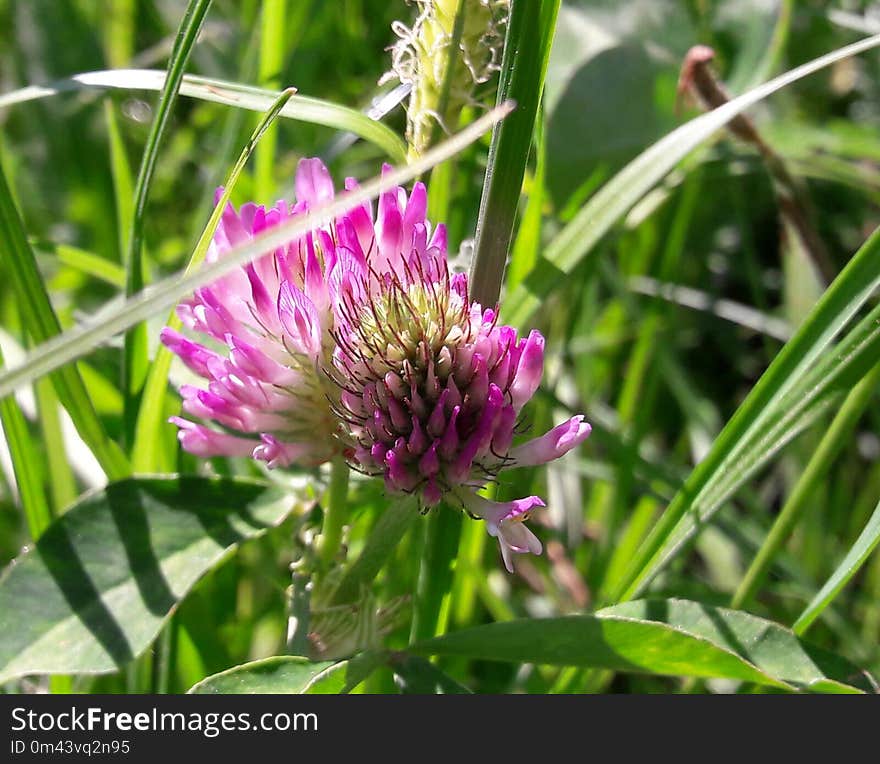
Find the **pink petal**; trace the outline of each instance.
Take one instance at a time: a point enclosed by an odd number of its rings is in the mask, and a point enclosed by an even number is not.
[[[160,339],[166,347],[181,358],[187,367],[197,374],[203,377],[209,377],[208,363],[210,359],[216,358],[217,354],[201,345],[191,341],[170,327],[164,327],[160,334]]]
[[[178,438],[183,448],[190,453],[200,457],[229,456],[236,456],[240,457],[251,456],[255,445],[255,441],[230,435],[212,430],[204,426],[176,416],[168,420],[179,427]]]
[[[321,160],[316,158],[303,158],[298,165],[295,178],[295,189],[297,200],[301,202],[306,202],[311,208],[333,200],[334,196],[334,188],[332,179],[328,170]]]
[[[471,513],[483,518],[487,524],[487,532],[492,536],[498,538],[505,566],[509,572],[513,572],[512,553],[525,553],[540,554],[542,550],[541,542],[537,538],[522,522],[524,515],[536,507],[546,506],[541,497],[531,496],[505,503],[490,501],[470,491],[460,491],[457,495]]]
[[[530,400],[540,383],[543,370],[544,337],[537,331],[533,329],[524,343],[517,367],[509,389],[512,404],[517,411]]]
[[[313,357],[317,357],[321,350],[321,327],[318,315],[314,305],[304,293],[287,281],[282,284],[278,298],[278,315],[286,332],[299,346],[299,350]]]
[[[516,467],[533,466],[546,463],[560,457],[586,440],[591,432],[591,425],[584,421],[584,415],[577,415],[557,426],[542,436],[531,440],[512,450],[509,455],[513,462],[511,466]]]
[[[266,462],[269,468],[284,467],[301,460],[309,454],[310,450],[307,445],[299,443],[283,443],[270,434],[264,433],[260,435],[262,442],[253,449],[253,458]]]
[[[487,452],[492,440],[504,402],[504,395],[497,386],[491,384],[487,399],[474,430],[459,450],[454,463],[448,470],[449,478],[456,482],[465,482],[468,478],[472,469],[474,460],[482,456]]]
[[[372,211],[369,203],[365,202],[347,213],[343,219],[350,223],[359,241],[361,249],[364,254],[371,252],[374,248],[375,236]],[[353,178],[346,178],[345,189],[349,191],[357,189],[359,186]]]

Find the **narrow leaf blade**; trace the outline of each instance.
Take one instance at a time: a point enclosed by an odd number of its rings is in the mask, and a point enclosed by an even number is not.
[[[840,564],[822,588],[811,601],[792,627],[795,633],[802,635],[858,571],[880,542],[880,504],[878,504],[867,524]]]
[[[418,643],[410,648],[414,652],[439,655],[455,655],[492,660],[589,667],[636,673],[735,679],[783,689],[799,687],[848,692],[860,691],[825,674],[808,649],[788,629],[742,612],[725,610],[682,600],[654,601],[636,601],[588,615],[516,620],[479,626]],[[859,671],[840,660],[832,664],[835,669],[857,676]]]

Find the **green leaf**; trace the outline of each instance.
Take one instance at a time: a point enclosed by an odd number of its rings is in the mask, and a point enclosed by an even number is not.
[[[700,603],[674,599],[634,601],[603,610],[595,614],[538,619],[523,619],[474,627],[422,642],[409,648],[413,652],[504,661],[599,668],[627,672],[680,676],[728,678],[784,689],[800,688],[823,692],[860,692],[859,688],[844,682],[859,681],[860,671],[843,660],[826,654],[804,644],[789,629],[743,612],[711,607]]]
[[[298,694],[304,692],[310,683],[335,664],[331,661],[313,663],[302,657],[296,656],[275,656],[268,658],[246,663],[208,677],[189,689],[187,694]]]
[[[380,651],[368,650],[348,660],[338,662],[314,677],[303,689],[303,694],[348,694],[358,685],[364,681],[377,669],[385,664],[386,656]]]
[[[283,521],[299,503],[295,497],[262,483],[224,478],[182,477],[129,478],[85,496],[50,526],[34,547],[14,561],[0,580],[0,683],[21,675],[44,673],[104,673],[122,667],[147,648],[175,607],[201,577],[241,542],[257,537]]]
[[[880,542],[880,504],[878,504],[867,524],[843,560],[826,583],[804,610],[792,627],[795,633],[802,635],[859,570]]]
[[[312,662],[301,656],[275,656],[243,664],[208,677],[190,688],[188,694],[342,694],[350,692],[355,686],[363,681],[385,660],[380,653],[368,651],[349,660],[337,662],[330,661]]]
[[[873,689],[873,678],[845,659],[822,650],[801,640],[790,630],[778,624],[742,611],[712,607],[701,603],[678,599],[647,599],[620,604],[597,612],[598,617],[621,617],[637,619],[641,621],[665,623],[688,634],[708,640],[713,644],[736,653],[775,680],[786,682],[800,688],[818,692],[849,692]]]
[[[406,162],[406,146],[394,131],[359,111],[317,98],[295,95],[280,116],[353,133],[379,147],[395,161],[402,164]],[[164,87],[165,71],[128,69],[87,72],[41,86],[31,86],[0,96],[0,108],[69,91],[95,88],[158,91]],[[265,112],[279,96],[279,92],[222,80],[185,75],[180,86],[180,95],[257,112]]]
[[[600,239],[613,228],[632,207],[688,154],[740,113],[787,85],[847,57],[860,53],[880,45],[880,35],[875,35],[835,51],[794,69],[681,126],[654,144],[625,167],[603,186],[549,244],[534,268],[524,281],[504,299],[503,316],[509,324],[524,326],[545,297],[565,279],[593,249]]]
[[[405,694],[472,694],[470,689],[461,684],[435,666],[425,658],[403,653],[389,655],[389,661],[395,675],[395,679],[401,692]]]

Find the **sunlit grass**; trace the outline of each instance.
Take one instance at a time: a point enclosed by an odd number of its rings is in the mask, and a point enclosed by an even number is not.
[[[480,86],[449,132],[472,126],[468,137],[413,172],[429,183],[429,209],[444,213],[457,268],[472,270],[478,292],[491,304],[500,285],[501,320],[547,337],[545,374],[522,428],[537,435],[567,417],[585,411],[594,431],[585,445],[548,467],[505,472],[491,490],[499,501],[540,493],[549,505],[529,519],[545,546],[541,556],[519,555],[509,575],[482,526],[444,507],[421,519],[411,504],[390,501],[380,480],[351,476],[343,541],[322,557],[323,600],[303,600],[310,546],[328,514],[328,469],[264,470],[249,460],[199,459],[178,450],[164,419],[177,412],[181,370],[157,344],[169,307],[196,282],[179,281],[208,221],[215,187],[226,181],[234,204],[292,199],[295,164],[305,156],[326,156],[334,177],[375,178],[384,160],[406,169],[405,114],[399,107],[378,122],[364,113],[382,92],[394,19],[412,22],[410,5],[386,2],[211,4],[199,42],[179,61],[187,74],[161,134],[153,129],[163,75],[171,53],[183,6],[142,0],[105,14],[85,0],[58,4],[51,23],[29,5],[1,2],[0,47],[0,318],[5,361],[37,348],[22,376],[0,372],[0,409],[6,446],[0,450],[0,564],[47,532],[44,558],[30,555],[0,582],[0,676],[8,688],[50,687],[91,692],[182,692],[214,675],[263,658],[260,691],[357,691],[631,692],[775,689],[835,692],[873,687],[855,668],[880,675],[880,486],[878,285],[880,37],[819,2],[737,12],[738,1],[640,3],[516,2],[520,54],[509,53],[503,72]],[[712,46],[716,71],[733,92],[729,103],[707,114],[675,100],[679,66],[692,44]],[[75,602],[54,601],[41,559],[64,565],[67,533],[110,614],[80,625]],[[786,172],[828,259],[820,264],[792,233],[779,180]],[[331,656],[305,632],[288,634],[291,613],[326,634],[349,627],[356,647]],[[126,482],[82,499],[103,472],[111,483],[134,471],[189,474],[185,501],[174,478]],[[496,102],[499,79],[521,107],[490,139],[491,121],[472,127]],[[89,644],[75,661],[45,647],[44,621]],[[722,129],[744,111],[773,151],[763,153]],[[143,598],[142,577],[156,574],[133,549],[156,553],[171,591]],[[245,494],[254,514],[199,505],[220,487]],[[167,291],[132,307],[122,301],[154,281]],[[838,656],[818,670],[800,637]],[[298,89],[263,120],[259,145],[253,129],[284,86]],[[559,7],[543,103],[536,96]],[[758,633],[775,635],[766,651],[740,648]],[[140,329],[125,361],[123,331],[143,319]],[[142,516],[127,504],[134,494],[156,511]],[[38,346],[66,330],[73,332],[46,354]],[[40,606],[17,599],[25,591],[46,591]],[[235,250],[242,261],[260,253],[260,244]],[[117,579],[100,566],[103,552],[113,558]],[[88,529],[102,529],[105,547],[90,540]]]

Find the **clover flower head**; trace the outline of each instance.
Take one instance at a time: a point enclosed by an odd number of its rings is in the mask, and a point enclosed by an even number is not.
[[[203,386],[185,385],[180,388],[185,414],[217,424],[221,429],[174,417],[182,447],[198,456],[251,456],[267,463],[270,467],[321,464],[343,449],[339,421],[331,403],[338,390],[322,369],[331,363],[336,304],[351,253],[371,248],[376,234],[369,205],[361,205],[329,226],[318,228],[197,291],[191,299],[179,305],[178,314],[187,329],[206,338],[203,345],[166,326],[160,338],[193,372],[207,380]],[[270,209],[248,203],[238,211],[228,204],[205,258],[209,262],[266,230],[334,198],[334,187],[327,168],[316,158],[301,161],[295,178],[296,204],[280,201]],[[354,188],[355,181],[348,178],[346,188]]]
[[[444,497],[487,521],[488,531],[499,539],[507,568],[512,569],[510,552],[541,552],[540,542],[522,524],[529,509],[544,504],[537,496],[508,503],[491,502],[476,493],[504,469],[536,465],[555,459],[581,443],[590,434],[590,425],[577,415],[543,436],[512,447],[519,414],[541,383],[545,339],[536,330],[521,338],[513,328],[499,324],[497,312],[470,301],[466,275],[448,273],[444,238],[427,240],[424,234],[382,274],[355,270],[353,282],[361,288],[343,293],[334,363],[342,393],[340,401],[354,446],[348,457],[365,473],[383,476],[389,492],[418,494],[424,507],[436,506]]]
[[[200,290],[178,310],[186,328],[209,339],[202,345],[167,327],[161,339],[194,372],[206,380],[205,386],[182,386],[183,411],[214,426],[174,416],[183,448],[199,456],[250,456],[271,466],[317,465],[341,453],[356,470],[383,478],[388,492],[416,494],[425,509],[445,499],[486,521],[489,533],[499,539],[506,566],[512,570],[511,553],[541,553],[540,541],[522,524],[531,509],[545,505],[537,496],[504,503],[488,501],[477,493],[503,469],[543,464],[579,445],[590,434],[590,425],[577,415],[541,437],[513,447],[520,412],[534,394],[542,377],[544,339],[536,330],[521,338],[513,328],[499,324],[497,311],[470,300],[466,275],[448,270],[446,228],[426,220],[427,196],[424,185],[416,182],[410,194],[398,187],[381,194],[374,219],[370,205],[362,205]],[[317,159],[304,159],[297,168],[295,205],[227,207],[207,256],[210,261],[266,229],[333,198],[334,188],[326,167]]]

